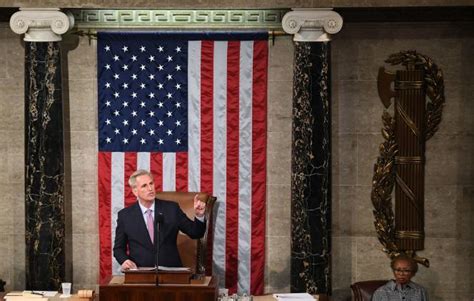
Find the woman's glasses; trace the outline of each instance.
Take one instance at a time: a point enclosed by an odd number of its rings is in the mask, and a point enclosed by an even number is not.
[[[402,274],[408,274],[412,273],[412,270],[406,269],[395,269],[393,270],[395,273]]]

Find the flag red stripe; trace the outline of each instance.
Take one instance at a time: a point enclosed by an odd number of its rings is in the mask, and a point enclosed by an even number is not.
[[[267,127],[266,121],[267,101],[267,82],[268,46],[267,41],[254,41],[254,48],[253,89],[253,96],[252,123],[253,127],[252,134],[252,143],[253,147],[252,158],[252,206],[251,229],[252,233],[251,250],[251,265],[250,286],[252,294],[261,295],[264,291],[265,242],[265,226],[266,174],[266,147],[267,143],[266,139]]]
[[[127,207],[131,205],[136,202],[136,198],[133,193],[131,188],[128,184],[128,180],[133,173],[137,170],[137,153],[133,152],[126,152],[124,158],[124,195],[125,207]]]
[[[162,175],[163,173],[163,158],[162,153],[151,153],[150,156],[150,171],[154,177],[156,191],[162,191],[163,187]]]
[[[111,179],[110,181],[111,173],[110,167],[111,165],[111,156],[109,152],[98,152],[98,177],[99,211],[99,233],[101,249],[100,250],[100,282],[105,281],[108,276],[112,274],[112,240],[111,236],[112,232],[111,225]]]
[[[214,41],[202,41],[201,50],[201,114],[200,118],[201,122],[201,191],[209,193],[213,193],[213,88],[213,75]]]
[[[239,208],[238,204],[239,186],[239,82],[240,42],[236,41],[229,41],[227,51],[227,125],[226,184],[226,249],[226,273],[225,280],[226,286],[231,294],[237,292],[238,248],[238,233],[239,225],[238,212]]]
[[[176,191],[188,191],[188,153],[186,152],[180,152],[176,153]]]

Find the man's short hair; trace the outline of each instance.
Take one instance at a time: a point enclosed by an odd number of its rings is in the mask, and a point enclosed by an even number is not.
[[[415,275],[418,270],[418,265],[416,261],[411,257],[408,256],[404,254],[401,254],[392,259],[391,263],[391,267],[393,271],[395,268],[395,264],[399,261],[403,261],[408,262],[411,268],[412,274]]]
[[[130,187],[133,188],[136,186],[136,178],[143,175],[147,175],[153,178],[152,174],[148,171],[143,169],[138,169],[140,170],[135,171],[130,177],[128,181]]]

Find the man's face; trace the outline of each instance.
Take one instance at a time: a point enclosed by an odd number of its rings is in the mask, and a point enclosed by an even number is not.
[[[413,271],[411,266],[409,262],[402,260],[398,260],[394,265],[394,271],[393,269],[396,283],[402,285],[407,284],[413,276]]]
[[[155,190],[153,178],[148,175],[144,174],[146,175],[141,175],[136,178],[136,184],[132,191],[137,198],[142,201],[150,203],[154,201],[155,197]]]

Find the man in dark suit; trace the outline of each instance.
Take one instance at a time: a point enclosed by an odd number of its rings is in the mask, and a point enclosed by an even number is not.
[[[155,187],[152,175],[147,170],[138,170],[131,175],[129,181],[132,191],[137,198],[136,203],[119,211],[118,215],[115,239],[113,251],[115,259],[121,264],[123,270],[141,267],[155,267],[156,255],[156,247],[154,229],[156,225],[155,221],[162,219],[159,231],[159,266],[178,267],[182,265],[177,246],[177,233],[181,231],[194,239],[203,237],[206,227],[204,219],[205,209],[205,203],[201,201],[195,196],[194,200],[195,220],[190,220],[175,202],[156,199]]]

